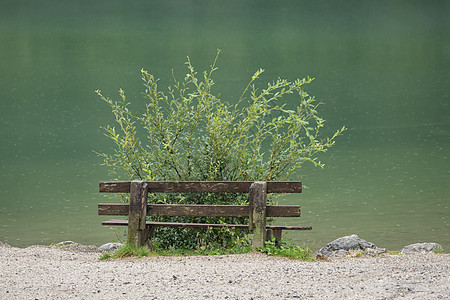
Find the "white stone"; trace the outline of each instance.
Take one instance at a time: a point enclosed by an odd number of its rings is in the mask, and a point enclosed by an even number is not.
[[[400,253],[403,254],[422,253],[433,252],[436,250],[443,251],[443,250],[442,246],[436,243],[415,243],[417,244],[413,244],[403,247]]]
[[[58,246],[65,246],[78,244],[72,241],[64,241],[62,242],[61,242],[55,245]]]
[[[102,245],[97,248],[97,250],[104,252],[110,252],[115,250],[123,246],[123,244],[121,243],[109,243]]]

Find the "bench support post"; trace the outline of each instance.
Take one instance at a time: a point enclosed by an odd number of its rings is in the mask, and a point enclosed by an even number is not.
[[[257,250],[257,248],[263,247],[266,239],[266,212],[267,190],[267,183],[265,182],[256,181],[251,185],[250,189],[249,194],[250,216],[249,225],[253,232],[252,247],[253,251]]]
[[[275,238],[275,244],[277,247],[281,247],[282,235],[282,229],[274,229],[273,231],[273,235]]]
[[[146,227],[147,202],[148,188],[148,183],[141,181],[132,181],[130,188],[130,195],[129,216],[128,227],[127,242],[135,245],[141,247],[145,245],[149,237],[149,231]]]

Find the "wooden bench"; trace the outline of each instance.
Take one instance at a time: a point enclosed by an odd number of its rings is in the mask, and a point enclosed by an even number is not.
[[[249,229],[253,234],[252,245],[253,249],[264,247],[264,241],[275,237],[277,243],[281,242],[282,230],[311,230],[311,227],[303,226],[288,226],[266,225],[266,217],[300,217],[300,206],[294,205],[266,205],[267,193],[299,193],[303,190],[301,182],[242,182],[230,181],[224,182],[208,181],[151,182],[143,181],[101,181],[99,185],[99,191],[109,193],[130,193],[130,204],[98,204],[98,215],[113,215],[128,216],[128,220],[115,220],[103,221],[101,225],[110,225],[128,226],[127,242],[143,247],[154,234],[157,226],[203,228],[219,228],[224,227]],[[168,204],[147,204],[148,193],[249,193],[249,205],[224,205]],[[249,217],[249,224],[214,224],[194,223],[154,222],[146,217],[162,217],[160,216],[209,217]]]

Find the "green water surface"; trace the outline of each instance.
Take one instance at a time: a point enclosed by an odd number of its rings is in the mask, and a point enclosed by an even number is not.
[[[283,196],[279,202],[302,205],[302,219],[277,220],[281,223],[312,225],[314,231],[288,233],[289,238],[317,248],[340,236],[355,234],[380,246],[395,250],[410,243],[430,241],[439,243],[450,252],[450,166],[449,162],[450,128],[449,92],[450,46],[449,1],[102,1],[39,1],[3,0],[0,6],[0,241],[21,247],[33,244],[48,244],[65,240],[97,245],[117,239],[115,232],[99,224],[104,217],[97,216],[97,203],[107,201],[98,191],[98,181],[109,179],[107,171],[92,150],[111,152],[112,146],[103,135],[100,127],[113,123],[109,110],[93,92],[100,88],[105,95],[115,97],[120,87],[137,106],[142,103],[140,71],[143,67],[161,79],[160,86],[168,85],[172,68],[181,78],[186,71],[184,63],[188,54],[198,70],[209,68],[218,47],[222,50],[217,73],[215,90],[231,103],[237,99],[253,73],[260,68],[266,69],[260,85],[281,76],[291,80],[309,75],[316,78],[308,91],[326,103],[320,112],[327,121],[325,132],[330,133],[344,125],[349,128],[332,149],[319,158],[327,165],[323,171],[306,165],[298,174],[307,187],[302,194]],[[116,232],[122,237],[123,228]]]

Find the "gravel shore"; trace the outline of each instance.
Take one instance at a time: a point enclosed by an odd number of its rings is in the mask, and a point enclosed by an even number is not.
[[[95,247],[86,246],[75,249],[63,247],[32,246],[24,249],[0,245],[0,299],[287,299],[291,298],[308,299],[450,299],[450,254],[387,255],[383,257],[365,257],[336,259],[332,261],[304,262],[256,254],[219,256],[183,257],[163,257],[135,258],[103,261],[99,260],[100,253],[94,251]]]

